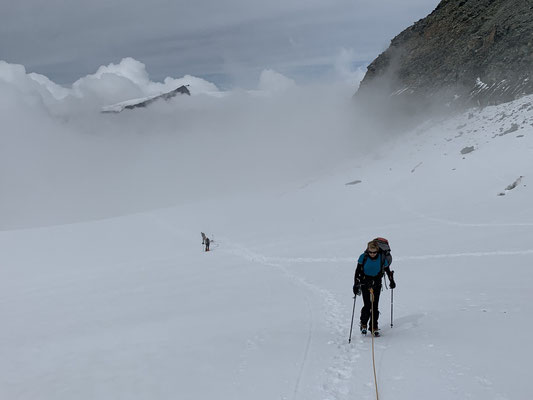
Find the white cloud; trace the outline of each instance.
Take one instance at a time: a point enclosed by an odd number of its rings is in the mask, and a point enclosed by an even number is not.
[[[187,85],[192,94],[209,93],[219,92],[217,86],[203,79],[189,75],[179,78],[168,77],[162,82],[152,82],[144,64],[132,58],[125,58],[119,63],[99,67],[94,74],[90,74],[77,80],[70,88],[56,84],[44,75],[33,73],[27,73],[26,68],[21,65],[8,63],[0,60],[0,80],[16,91],[24,95],[21,99],[27,102],[42,102],[48,107],[49,111],[57,112],[61,109],[76,104],[76,108],[83,107],[93,110],[103,106],[131,99],[155,95],[171,91],[183,85]]]
[[[46,88],[52,95],[55,99],[60,100],[66,98],[70,94],[70,90],[62,86],[57,84],[52,81],[47,77],[43,75],[35,73],[31,73],[27,75],[35,81]]]
[[[21,94],[17,100],[23,101],[29,104],[43,103],[49,105],[55,102],[61,95],[64,97],[65,93],[63,88],[55,84],[42,75],[34,74],[27,74],[25,67],[21,65],[8,63],[4,61],[0,60],[0,82],[2,82],[12,90]]]
[[[291,79],[273,70],[269,69],[262,70],[259,80],[258,89],[261,90],[271,92],[278,92],[283,91],[296,86],[295,82]]]
[[[352,49],[347,49],[343,48],[336,57],[334,65],[336,73],[341,79],[343,81],[350,84],[356,84],[357,88],[360,82],[363,78],[366,72],[366,68],[360,67],[354,68],[354,62],[358,59],[354,50]]]
[[[107,104],[114,103],[130,99],[159,94],[171,91],[183,85],[188,85],[193,94],[218,91],[217,86],[200,78],[188,75],[178,79],[169,77],[165,78],[163,83],[151,81],[145,65],[141,62],[130,57],[122,59],[117,65],[112,63],[106,66],[99,67],[96,73],[87,76],[80,79],[73,84],[74,92],[79,96],[92,96],[98,98],[100,103]]]
[[[151,87],[161,92],[164,92],[172,90],[183,85],[187,85],[192,95],[204,93],[214,93],[220,91],[215,84],[201,78],[188,75],[183,76],[185,77],[177,79],[169,77],[165,78],[164,83],[162,84],[155,82],[151,82]]]

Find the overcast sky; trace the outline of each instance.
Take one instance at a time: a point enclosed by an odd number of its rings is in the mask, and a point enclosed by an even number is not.
[[[387,47],[394,36],[414,22],[430,13],[440,0],[188,0],[16,0],[0,0],[0,60],[25,65],[28,72],[40,73],[61,84],[69,84],[81,77],[94,72],[99,66],[118,62],[125,57],[132,57],[144,63],[152,80],[159,81],[168,76],[179,77],[188,74],[204,78],[222,87],[246,86],[256,81],[262,69],[273,69],[299,82],[326,79],[340,54],[349,54],[352,67],[365,66]]]

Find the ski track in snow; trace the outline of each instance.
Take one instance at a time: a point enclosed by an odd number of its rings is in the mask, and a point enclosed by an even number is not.
[[[498,228],[505,227],[533,227],[533,223],[526,223],[528,222],[520,223],[468,223],[451,220],[448,220],[435,217],[430,217],[419,213],[415,213],[418,217],[423,218],[427,220],[437,222],[448,225],[464,227],[484,227],[482,228],[490,227],[494,227]]]
[[[295,385],[293,395],[293,399],[296,399],[299,392],[300,387],[301,379],[304,374],[308,356],[310,351],[312,339],[312,335],[314,328],[314,324],[315,318],[311,304],[307,295],[306,296],[306,303],[308,307],[308,313],[310,317],[308,332],[303,358]]]
[[[290,280],[296,284],[305,288],[322,300],[325,306],[326,318],[326,323],[329,327],[333,338],[329,345],[335,346],[335,351],[330,364],[324,367],[324,379],[319,384],[324,400],[347,400],[350,396],[350,384],[358,361],[371,350],[370,342],[359,336],[357,327],[352,334],[352,344],[348,344],[346,320],[349,310],[337,300],[331,292],[309,282],[290,271],[287,267],[295,263],[327,263],[354,262],[354,258],[336,257],[319,257],[315,258],[293,257],[270,257],[253,252],[238,244],[231,244],[227,242],[225,246],[224,252],[258,263],[278,269]],[[533,254],[533,248],[519,251],[509,251],[503,250],[488,252],[476,252],[422,255],[395,257],[396,261],[468,257],[485,257]],[[308,334],[298,373],[295,379],[295,385],[292,400],[299,399],[301,381],[305,374],[307,360],[312,347],[315,319],[309,297],[307,297],[308,313],[311,320],[308,330]],[[443,371],[449,382],[449,387],[452,392],[462,386],[459,382],[468,372],[468,368],[453,362],[453,370]],[[384,334],[377,348],[381,350],[377,360],[379,370],[389,344],[389,339]],[[494,391],[490,384],[483,378],[479,376],[478,383],[486,389],[489,396],[499,400],[507,398]],[[366,395],[374,393],[373,382],[368,381],[366,385],[369,391]],[[402,320],[398,319],[394,325],[402,329]],[[378,382],[382,380],[378,375]]]
[[[222,251],[236,256],[238,256],[247,260],[278,269],[292,281],[298,283],[304,283],[300,279],[289,272],[284,266],[277,262],[269,260],[267,257],[251,252],[242,246],[235,245],[231,245],[226,248],[230,249]],[[295,380],[295,385],[292,398],[296,399],[300,390],[300,385],[302,377],[303,377],[307,360],[311,346],[315,318],[311,304],[308,296],[306,296],[307,311],[310,317],[310,323],[308,330],[306,342],[298,374]]]
[[[303,395],[301,385],[304,380],[307,364],[313,348],[313,337],[318,316],[315,314],[309,294],[315,295],[325,306],[325,321],[333,338],[328,344],[335,349],[329,363],[324,366],[323,380],[316,383],[322,392],[324,400],[348,400],[351,393],[350,389],[357,364],[370,350],[370,341],[361,338],[356,327],[352,337],[352,345],[348,344],[348,329],[347,322],[351,312],[351,303],[348,311],[346,305],[340,303],[331,292],[309,282],[292,272],[288,268],[291,264],[306,263],[355,263],[354,257],[272,257],[253,252],[241,245],[225,240],[219,251],[277,269],[296,285],[305,288],[307,309],[309,320],[306,339],[297,374],[294,378],[294,387],[291,398],[295,400],[301,399]],[[401,256],[395,257],[395,261],[472,257],[485,257],[523,255],[533,255],[533,249],[517,250],[516,251],[500,250],[488,252],[473,252]],[[243,375],[247,369],[249,356],[260,347],[264,339],[264,334],[259,334],[252,338],[249,338],[241,355],[238,369],[234,384],[238,387],[240,383],[239,376]],[[455,362],[442,371],[448,382],[448,386],[452,391],[461,387],[460,381],[470,373],[469,368]],[[477,383],[485,388],[489,397],[497,399],[506,399],[506,397],[496,392],[488,380],[483,377],[477,377]],[[161,218],[151,215],[156,224],[167,229],[180,238],[186,234]],[[162,257],[136,261],[135,265],[144,265],[148,263],[166,265],[174,261],[175,257]],[[389,338],[385,335],[380,339],[378,361],[378,371],[389,344]],[[410,325],[412,321],[397,319],[394,326],[401,330],[406,329],[405,324]],[[115,267],[130,267],[132,262],[114,263]],[[368,381],[365,385],[369,387],[367,395],[373,391],[373,382]],[[378,377],[378,382],[382,380]]]
[[[283,258],[269,257],[255,253],[239,245],[234,244],[227,246],[224,252],[244,258],[250,261],[277,268],[289,279],[298,285],[304,287],[316,295],[324,302],[326,311],[326,323],[330,328],[335,339],[328,344],[335,346],[336,349],[332,364],[325,367],[325,381],[320,384],[326,400],[337,400],[346,399],[350,391],[350,382],[355,363],[361,356],[359,351],[367,351],[368,347],[362,339],[357,339],[358,331],[354,332],[352,345],[348,345],[346,318],[348,311],[345,306],[338,302],[332,293],[309,282],[289,271],[285,266],[293,262],[299,262],[299,258]],[[309,313],[311,320],[304,352],[299,373],[295,380],[295,388],[293,394],[293,399],[297,399],[300,391],[300,383],[305,373],[305,369],[313,338],[315,316],[313,312],[309,298],[305,299],[309,307]],[[311,262],[319,262],[314,260]]]
[[[420,213],[414,210],[408,206],[396,196],[396,199],[400,205],[403,209],[421,219],[425,220],[439,223],[444,225],[464,227],[472,227],[491,228],[514,227],[533,227],[533,223],[529,222],[498,223],[485,223],[463,222],[458,221],[449,219],[439,218]]]
[[[450,258],[475,257],[511,256],[516,255],[528,255],[533,254],[533,249],[525,249],[527,250],[508,251],[504,250],[488,252],[472,252],[424,255],[402,256],[394,257],[395,261],[420,260]],[[355,258],[351,257],[293,257],[273,257],[254,255],[250,258],[251,261],[260,262],[266,265],[272,265],[281,266],[281,264],[302,263],[336,263],[355,262]]]
[[[309,282],[291,271],[288,267],[293,264],[312,263],[355,263],[354,257],[271,257],[251,251],[244,246],[225,239],[219,251],[276,269],[296,285],[305,288],[304,294],[309,322],[303,351],[298,362],[297,372],[293,379],[293,389],[291,394],[282,398],[296,400],[302,399],[306,396],[301,383],[310,381],[306,377],[307,364],[313,351],[313,338],[318,317],[314,312],[310,294],[322,301],[325,311],[325,322],[330,331],[332,339],[328,343],[334,350],[329,361],[323,367],[323,376],[313,383],[318,391],[322,391],[322,400],[347,400],[353,396],[353,381],[361,366],[361,361],[366,359],[371,349],[371,341],[359,336],[357,326],[352,335],[352,344],[348,343],[348,326],[350,311],[347,306],[340,303],[331,292]],[[402,256],[395,257],[395,261],[422,260],[473,257],[501,257],[533,254],[533,248],[522,250],[505,250]],[[441,370],[451,394],[457,395],[463,385],[462,381],[473,372],[470,368],[455,361],[452,362]],[[241,384],[241,377],[246,373],[250,356],[261,347],[265,335],[260,334],[249,339],[240,356],[239,366],[233,384],[238,388]],[[382,365],[386,358],[387,350],[390,346],[390,338],[385,334],[377,345],[378,383],[386,380],[381,376]],[[476,376],[476,383],[484,389],[488,399],[508,400],[506,396],[498,393],[486,377]],[[369,377],[358,376],[364,390],[359,394],[361,398],[373,398],[375,394],[373,380],[363,381]],[[486,227],[517,226],[529,226],[533,224],[463,224],[452,221],[439,220],[438,222],[464,226]],[[416,316],[410,316],[411,320],[398,319],[394,325],[400,330],[408,329],[413,323],[417,325]],[[185,233],[165,221],[156,217],[156,224],[164,226],[180,237]],[[472,393],[463,393],[464,398],[472,398]],[[401,381],[403,377],[399,376],[393,379]]]
[[[299,277],[291,273],[279,262],[272,258],[266,257],[250,251],[241,245],[229,245],[223,252],[243,258],[247,260],[278,269],[291,281],[316,291],[326,292],[326,296],[334,298],[329,292],[319,289],[313,285],[309,284]],[[308,357],[310,352],[314,328],[315,319],[316,319],[307,291],[306,296],[307,311],[309,315],[309,326],[303,355],[298,374],[296,378],[293,392],[292,399],[296,400],[300,391],[301,380],[304,375]],[[249,354],[255,351],[264,339],[263,335],[256,335],[253,339],[248,339],[246,347],[240,357],[239,367],[233,385],[239,386],[239,381],[238,376],[242,375],[247,368]],[[178,236],[184,236],[184,233],[171,224],[151,213],[148,213],[153,219],[156,224],[164,228]],[[217,241],[217,247],[221,241]]]

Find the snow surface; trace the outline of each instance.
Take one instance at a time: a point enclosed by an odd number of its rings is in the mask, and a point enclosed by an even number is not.
[[[206,136],[218,150],[218,163],[209,164],[211,176],[197,175],[197,186],[185,185],[187,200],[165,207],[149,197],[141,212],[108,214],[117,208],[97,209],[109,218],[99,219],[74,207],[68,218],[47,202],[31,203],[37,212],[23,206],[30,201],[16,184],[50,185],[55,191],[46,198],[52,204],[68,194],[61,184],[75,185],[73,177],[39,173],[38,169],[83,171],[73,158],[101,142],[113,149],[82,164],[94,169],[81,178],[105,181],[115,170],[97,165],[115,157],[122,163],[134,153],[127,145],[123,153],[114,151],[114,142],[127,144],[124,132],[148,119],[157,135],[168,135],[156,118],[168,118],[186,103],[178,102],[111,121],[107,116],[93,116],[99,135],[83,136],[86,117],[64,111],[58,116],[35,103],[21,112],[28,99],[15,95],[3,117],[26,115],[49,136],[31,136],[37,128],[28,120],[3,132],[3,187],[19,195],[20,203],[2,201],[4,228],[0,233],[0,350],[0,399],[271,399],[339,400],[375,398],[370,338],[354,333],[351,345],[348,341],[353,300],[351,291],[355,261],[371,238],[382,235],[390,240],[397,287],[394,292],[394,326],[390,328],[390,290],[382,292],[380,324],[383,336],[375,340],[375,354],[380,399],[529,399],[533,297],[530,286],[533,281],[533,215],[529,179],[533,174],[533,97],[424,124],[406,135],[391,135],[382,147],[362,138],[363,153],[331,160],[326,142],[313,135],[307,138],[325,153],[313,153],[314,161],[325,160],[317,169],[307,168],[305,135],[293,140],[276,132],[275,114],[296,131],[308,126],[296,124],[306,112],[289,108],[297,118],[291,119],[264,99],[249,107],[229,96],[224,109],[202,97],[203,115],[193,105],[186,109],[190,119],[203,121],[198,132],[207,133],[207,120],[224,130],[225,137]],[[181,141],[195,155],[187,165],[190,173],[217,154],[184,136]],[[129,189],[115,195],[111,184],[86,192],[86,209],[103,199],[130,199]],[[62,162],[59,166],[29,162],[41,154],[27,145],[36,140]],[[146,174],[126,163],[131,182],[146,182],[172,163],[164,162]],[[226,151],[229,158],[245,152],[258,162],[243,159],[240,170],[223,161]],[[69,164],[45,145],[49,142],[74,152]],[[250,138],[231,131],[262,124],[268,125]],[[334,142],[341,126],[333,117],[327,121],[336,129],[322,131]],[[201,230],[213,239],[211,252],[202,251]],[[139,142],[164,147],[170,144],[156,135]],[[219,116],[229,111],[244,120],[241,125]],[[170,186],[179,186],[181,181],[164,174],[160,179]],[[296,170],[301,162],[308,174],[291,174],[290,159]],[[182,126],[169,119],[177,131],[196,127],[190,122]],[[262,178],[256,183],[243,174],[250,170]],[[261,167],[274,171],[278,179],[268,179]],[[461,150],[471,145],[475,150],[463,156]],[[266,157],[253,144],[261,146],[272,156]],[[522,176],[518,185],[509,191],[505,189]],[[284,147],[284,153],[276,153],[274,144]],[[8,174],[4,166],[20,166]]]

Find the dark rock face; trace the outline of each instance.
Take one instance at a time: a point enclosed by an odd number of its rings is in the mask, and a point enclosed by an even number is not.
[[[364,99],[372,94],[378,94],[399,103],[417,99],[417,105],[441,101],[445,103],[459,105],[479,105],[496,104],[513,100],[524,95],[533,93],[533,0],[442,0],[432,13],[405,30],[393,39],[389,48],[371,63],[355,97]]]
[[[190,95],[190,92],[186,86],[183,85],[170,92],[159,95],[143,101],[135,104],[128,105],[124,107],[126,109],[143,108],[152,103],[160,99],[168,100],[174,97],[178,94],[183,94]]]

